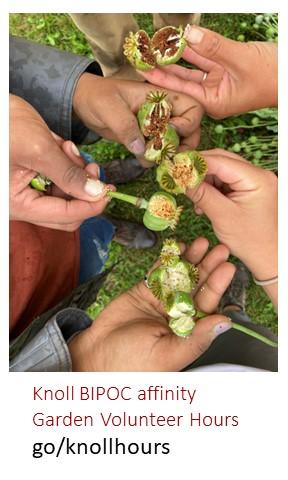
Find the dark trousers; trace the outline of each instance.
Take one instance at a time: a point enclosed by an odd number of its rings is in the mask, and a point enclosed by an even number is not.
[[[198,367],[221,363],[225,363],[234,364],[252,367],[270,371],[278,371],[278,348],[272,347],[250,336],[232,328],[215,339],[209,349],[194,362],[184,369],[184,371]],[[265,327],[252,323],[248,316],[244,313],[240,311],[230,311],[226,310],[225,315],[231,318],[231,320],[248,327],[274,341],[277,341],[277,336],[275,335]]]

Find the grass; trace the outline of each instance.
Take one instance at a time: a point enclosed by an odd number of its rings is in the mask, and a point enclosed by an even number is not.
[[[15,35],[25,37],[37,42],[49,45],[78,54],[92,56],[90,47],[82,33],[75,27],[67,14],[32,14],[10,14],[10,32]],[[107,267],[116,264],[113,270],[108,276],[96,300],[89,309],[90,316],[94,317],[116,296],[143,278],[147,270],[157,257],[161,246],[161,240],[172,234],[164,232],[160,236],[158,245],[148,251],[142,251],[126,248],[112,242],[110,248],[110,256]],[[219,123],[207,118],[203,118],[201,143],[199,149],[220,147],[233,150],[240,148],[240,153],[249,156],[249,152],[244,151],[244,146],[251,135],[257,135],[263,141],[270,135],[266,127],[247,129],[233,127],[240,125],[251,126],[251,115],[240,116],[220,122],[222,126],[230,129],[217,134],[214,130]],[[214,30],[230,38],[237,39],[240,35],[244,35],[245,40],[260,40],[263,33],[255,28],[255,14],[202,14],[201,25]],[[180,223],[173,236],[186,242],[190,242],[199,236],[204,236],[208,238],[212,247],[217,241],[208,219],[203,216],[199,217],[194,214],[190,203],[183,195],[178,202],[184,205],[184,209]],[[251,284],[247,297],[247,312],[254,322],[267,326],[275,332],[277,328],[277,319],[272,305],[261,288]],[[121,145],[103,139],[95,144],[84,149],[90,152],[99,164],[104,164],[115,158],[126,158],[131,154]],[[121,190],[135,195],[148,197],[158,188],[155,182],[153,171],[149,170],[138,180],[121,187]],[[142,213],[131,206],[113,200],[108,207],[109,213],[119,218],[140,222]],[[152,34],[153,30],[151,14],[134,14],[140,27]],[[258,160],[252,155],[250,159],[254,161]],[[273,146],[275,151],[275,139]],[[261,157],[264,163],[266,159]]]

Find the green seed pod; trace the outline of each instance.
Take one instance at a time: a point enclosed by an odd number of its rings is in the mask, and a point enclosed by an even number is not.
[[[155,56],[157,64],[162,65],[166,65],[170,64],[175,63],[180,59],[185,48],[187,43],[184,37],[184,32],[182,26],[178,28],[171,26],[166,26],[157,31],[153,36],[151,42],[151,51]]]
[[[185,337],[189,336],[192,332],[193,328],[195,324],[194,319],[189,316],[183,316],[179,318],[171,318],[169,322],[169,326],[174,333],[178,336]]]
[[[162,300],[165,304],[170,295],[178,291],[190,294],[197,284],[199,280],[199,273],[198,268],[179,257],[178,261],[175,265],[167,266],[162,265],[149,274],[147,282],[148,286],[156,297]]]
[[[186,292],[177,291],[170,294],[167,298],[165,306],[166,306],[166,311],[170,317],[175,318],[179,318],[185,316],[191,316],[191,317],[196,315],[196,310],[192,300],[190,294]]]
[[[158,192],[153,194],[148,203],[146,211],[143,217],[143,222],[146,227],[152,230],[157,231],[161,231],[167,229],[169,226],[172,230],[175,229],[180,217],[183,207],[178,207],[174,198],[170,195],[165,192]]]
[[[150,39],[147,33],[143,30],[140,30],[135,33],[130,32],[128,37],[125,38],[125,41],[123,46],[124,54],[132,65],[137,69],[142,71],[149,70],[153,69],[156,64],[155,55],[151,52]]]
[[[152,291],[153,295],[161,301],[164,301],[166,297],[165,292],[165,286],[163,289],[163,284],[165,277],[166,273],[164,267],[158,267],[150,273],[147,280],[147,284],[148,288]]]
[[[169,121],[172,109],[172,105],[167,101],[167,93],[159,91],[151,91],[147,96],[145,101],[140,107],[137,116],[139,125],[142,132],[145,137],[152,138],[156,136],[165,131],[166,128]]]
[[[151,140],[147,143],[144,158],[149,161],[155,163],[159,165],[164,160],[173,158],[177,151],[180,141],[179,137],[175,129],[170,125],[168,125],[165,131],[156,136]]]
[[[203,181],[207,171],[207,165],[203,157],[197,151],[184,151],[186,152],[181,152],[174,156],[173,160],[167,160],[160,165],[157,169],[156,178],[162,188],[167,191],[174,194],[185,193],[188,188],[192,188],[198,185]]]
[[[160,261],[161,265],[166,266],[174,266],[178,263],[180,258],[181,252],[180,248],[177,242],[173,239],[165,239],[163,243],[162,248],[160,254]]]
[[[46,191],[47,187],[48,185],[49,187],[52,183],[51,180],[47,177],[40,174],[38,174],[31,180],[30,185],[33,188],[37,190],[42,192]]]

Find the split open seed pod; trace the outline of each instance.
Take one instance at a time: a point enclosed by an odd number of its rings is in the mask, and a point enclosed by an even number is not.
[[[176,154],[172,160],[166,160],[157,168],[156,177],[159,184],[162,188],[170,193],[177,194],[186,192],[187,188],[192,188],[200,184],[204,179],[207,172],[207,164],[203,156],[198,151],[186,151]]]
[[[182,26],[178,28],[171,26],[166,26],[157,31],[153,36],[151,42],[151,50],[154,55],[157,64],[162,65],[166,65],[170,64],[175,63],[181,58],[183,51],[187,43],[184,37],[184,32]]]
[[[178,291],[190,294],[197,284],[199,280],[199,273],[198,268],[179,257],[179,261],[173,266],[161,266],[152,271],[149,275],[147,281],[147,285],[155,296],[163,302],[165,307],[167,299],[173,294]]]
[[[160,91],[152,91],[147,95],[146,100],[140,107],[137,116],[139,125],[142,132],[145,137],[152,138],[158,135],[165,130],[169,121],[172,109],[172,106],[167,99],[167,93]]]
[[[181,251],[178,243],[173,239],[168,238],[164,240],[160,254],[160,261],[161,265],[166,266],[172,266],[176,265],[179,261],[181,253]]]
[[[170,227],[172,230],[175,229],[180,217],[183,207],[178,207],[176,201],[172,196],[165,192],[155,192],[150,199],[145,213],[143,217],[143,222],[145,226],[149,229],[156,231],[162,231]]]
[[[187,315],[179,318],[171,318],[169,322],[169,326],[174,333],[178,336],[186,337],[190,335],[192,332],[195,323],[192,316]]]
[[[185,316],[191,316],[191,317],[196,315],[196,310],[193,302],[189,293],[185,292],[177,291],[168,296],[165,305],[167,314],[171,317],[176,319]]]
[[[168,125],[163,133],[161,133],[155,137],[147,143],[144,158],[148,161],[155,163],[159,165],[162,161],[172,159],[176,154],[180,141],[179,137],[175,129],[170,125]]]
[[[130,32],[128,36],[125,40],[123,47],[124,54],[132,65],[137,69],[142,71],[149,70],[153,69],[156,65],[156,61],[154,53],[153,54],[151,50],[150,39],[147,33],[143,30],[140,30],[135,33]]]

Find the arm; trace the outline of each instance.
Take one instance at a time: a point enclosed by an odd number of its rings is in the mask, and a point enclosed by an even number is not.
[[[16,37],[10,37],[10,57],[9,61],[10,77],[10,93],[22,97],[36,109],[48,125],[50,129],[65,139],[71,139],[77,143],[81,143],[90,130],[76,117],[72,115],[72,102],[75,88],[80,77],[86,71],[102,76],[101,68],[94,60],[63,51]]]

